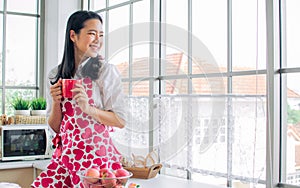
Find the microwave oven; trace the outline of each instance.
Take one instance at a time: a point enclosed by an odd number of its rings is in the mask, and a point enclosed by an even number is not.
[[[51,158],[53,152],[52,145],[52,137],[53,139],[52,133],[48,125],[42,124],[18,124],[12,125],[0,126],[0,158],[2,161],[21,160],[25,160],[44,159]]]

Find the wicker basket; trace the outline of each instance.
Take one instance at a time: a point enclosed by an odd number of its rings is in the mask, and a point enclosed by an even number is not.
[[[124,169],[125,169],[133,173],[133,174],[132,178],[147,179],[149,179],[155,177],[162,167],[162,164],[156,164],[152,165],[153,166],[142,168],[144,167],[124,167]]]
[[[46,122],[46,116],[30,116],[16,115],[15,117],[14,115],[15,123],[16,124],[45,124]]]

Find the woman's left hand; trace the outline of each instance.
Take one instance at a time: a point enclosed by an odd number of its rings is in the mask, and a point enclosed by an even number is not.
[[[84,113],[88,113],[86,112],[88,111],[90,106],[88,102],[88,97],[86,92],[82,84],[78,84],[74,85],[76,86],[75,88],[71,90],[74,94],[73,100],[75,100],[76,101],[78,105]]]

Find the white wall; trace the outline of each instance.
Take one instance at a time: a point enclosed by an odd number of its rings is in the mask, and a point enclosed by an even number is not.
[[[44,68],[45,76],[46,77],[49,71],[55,66],[60,63],[62,58],[64,46],[64,39],[65,31],[67,20],[70,15],[77,10],[80,10],[81,7],[80,0],[45,0],[45,42],[44,63],[45,61]],[[45,85],[47,80],[46,78],[45,78]]]

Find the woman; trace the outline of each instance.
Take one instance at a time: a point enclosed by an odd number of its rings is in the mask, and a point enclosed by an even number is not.
[[[49,84],[47,100],[47,108],[48,124],[57,134],[53,141],[56,148],[50,163],[45,171],[40,174],[32,184],[32,187],[84,187],[75,172],[95,166],[116,169],[121,167],[119,161],[121,156],[112,143],[109,133],[113,127],[123,128],[125,124],[125,118],[124,97],[122,90],[120,75],[115,66],[103,62],[98,54],[103,42],[102,18],[97,14],[89,11],[77,11],[71,15],[68,21],[66,30],[64,54],[61,64],[51,70],[48,77],[50,81]],[[74,95],[73,99],[63,98],[61,89],[62,85],[62,79],[70,79],[68,78],[81,79],[83,84],[76,84],[76,86],[72,91]]]

